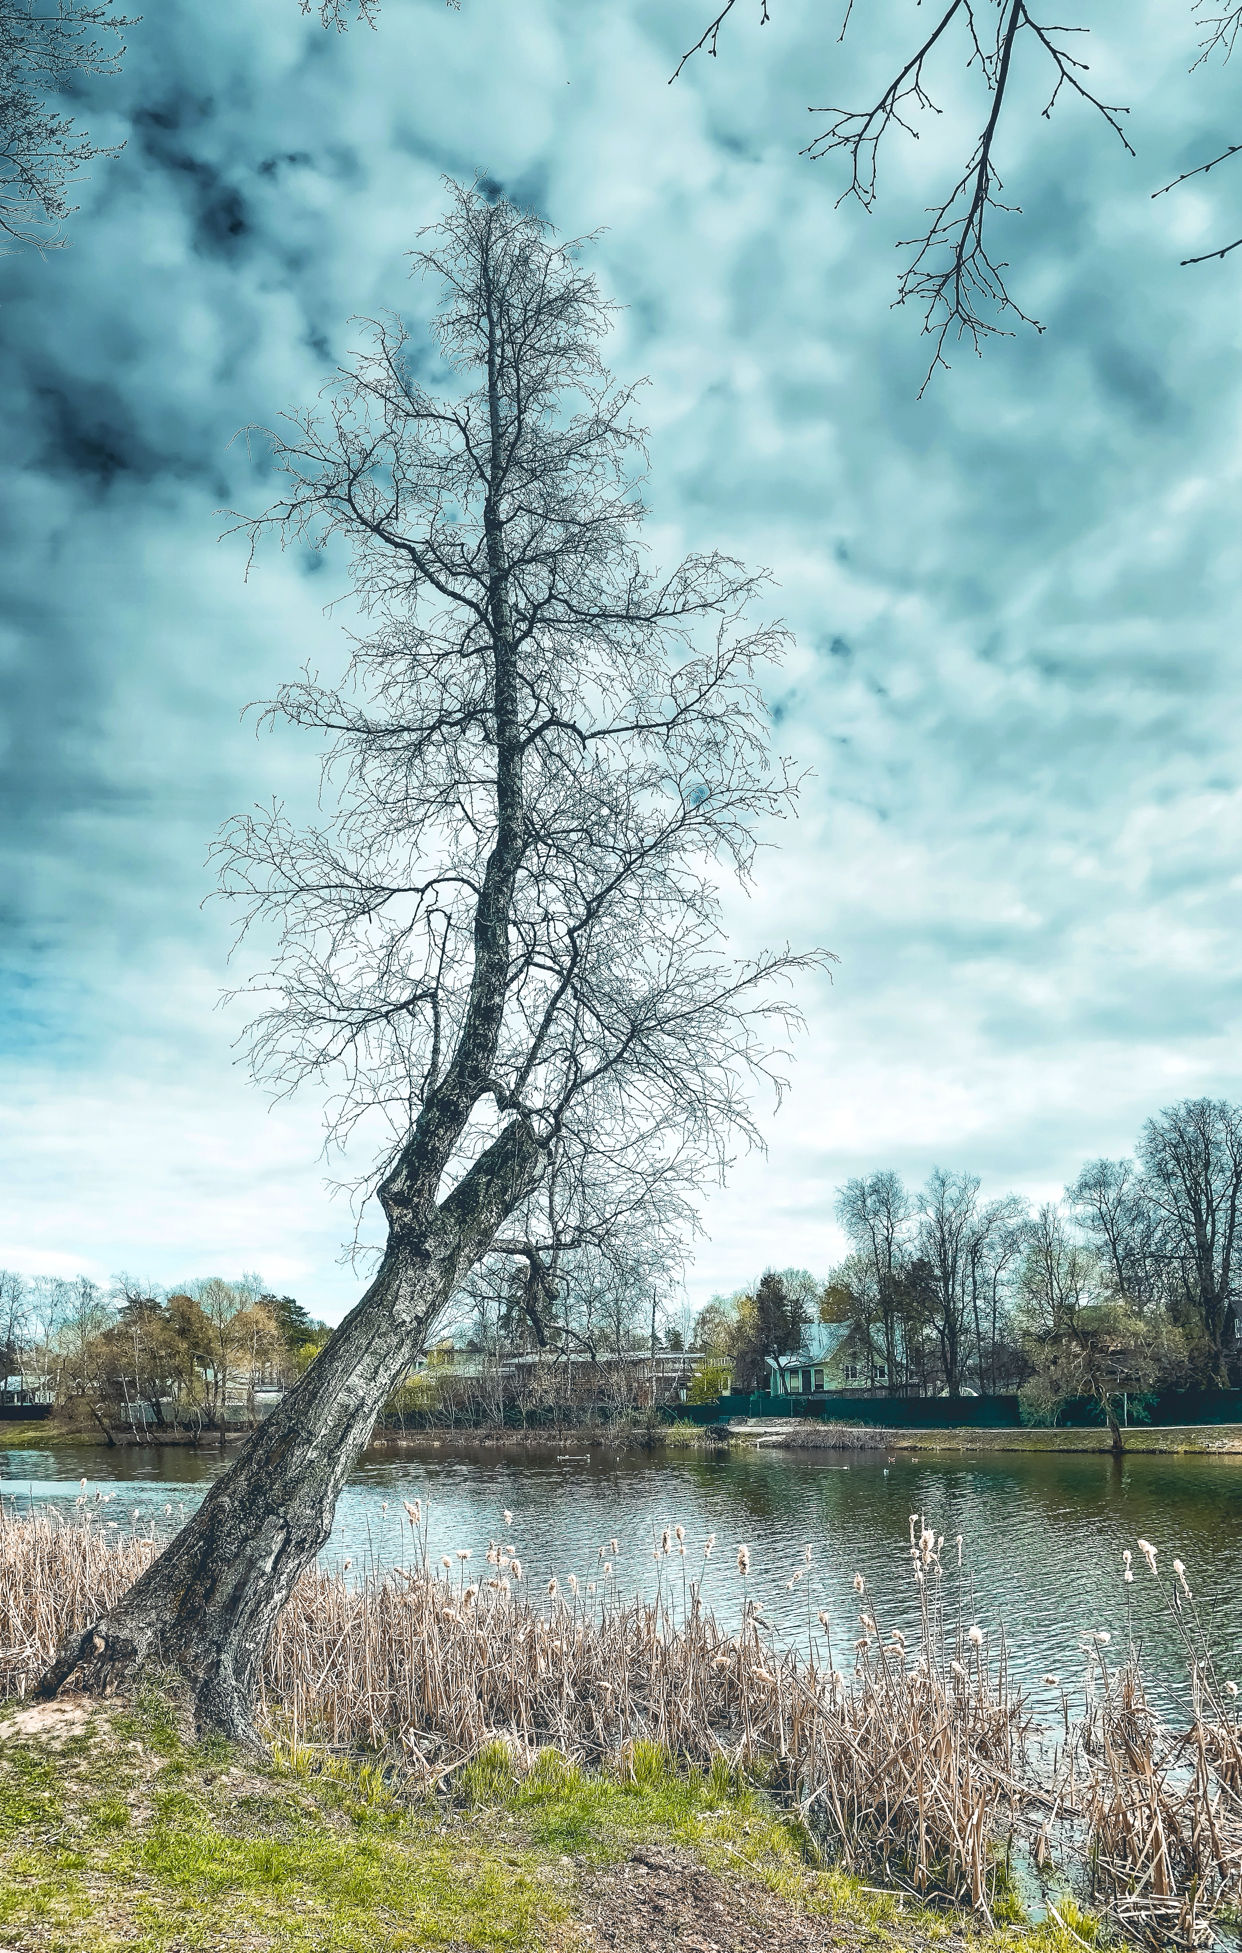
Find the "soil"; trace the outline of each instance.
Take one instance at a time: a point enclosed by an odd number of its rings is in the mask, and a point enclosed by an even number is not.
[[[642,1848],[627,1862],[582,1875],[579,1884],[575,1935],[578,1945],[616,1953],[768,1953],[826,1953],[860,1944],[856,1930],[806,1915],[772,1892],[743,1878],[727,1879],[707,1870],[689,1851]]]

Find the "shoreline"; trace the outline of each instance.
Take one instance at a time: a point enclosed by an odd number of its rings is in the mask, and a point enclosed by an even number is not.
[[[555,1431],[498,1429],[397,1431],[386,1429],[374,1435],[366,1451],[404,1453],[492,1451],[562,1462],[591,1462],[603,1453],[644,1453],[653,1457],[665,1451],[693,1450],[707,1453],[823,1451],[948,1453],[1111,1454],[1109,1435],[1104,1427],[989,1429],[955,1428],[920,1430],[785,1418],[732,1420],[725,1426],[705,1427],[685,1422],[648,1429],[592,1427]],[[146,1451],[193,1449],[202,1454],[219,1456],[220,1445],[207,1440],[193,1447],[184,1435],[172,1436],[164,1443],[117,1439],[111,1447],[101,1432],[58,1426],[54,1419],[0,1424],[0,1451],[78,1449]],[[1124,1455],[1146,1454],[1242,1457],[1242,1424],[1224,1425],[1136,1426],[1126,1430]]]
[[[1109,1434],[1104,1427],[989,1429],[953,1428],[938,1430],[915,1430],[845,1425],[816,1420],[750,1419],[733,1421],[730,1426],[730,1442],[753,1449],[800,1450],[904,1451],[965,1453],[996,1452],[1041,1454],[1076,1453],[1113,1455]],[[1126,1429],[1124,1455],[1141,1454],[1242,1456],[1242,1425],[1133,1426]]]

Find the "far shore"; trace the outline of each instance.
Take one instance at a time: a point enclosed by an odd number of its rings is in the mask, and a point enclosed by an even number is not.
[[[641,1451],[649,1454],[666,1450],[817,1451],[908,1453],[1110,1453],[1111,1441],[1105,1427],[917,1430],[865,1426],[815,1419],[757,1418],[704,1427],[686,1421],[653,1426],[592,1426],[558,1430],[499,1427],[407,1430],[385,1427],[376,1431],[367,1449],[408,1455],[489,1450],[564,1462],[585,1462],[599,1454]],[[1242,1456],[1242,1424],[1216,1425],[1132,1426],[1125,1431],[1125,1452]],[[65,1426],[52,1419],[0,1423],[0,1450],[109,1449],[102,1431]],[[187,1447],[189,1440],[185,1433],[138,1440],[117,1432],[116,1449]],[[204,1433],[196,1448],[207,1456],[218,1452],[218,1438]],[[245,1434],[229,1432],[230,1448]]]
[[[964,1428],[917,1430],[858,1426],[808,1419],[735,1419],[729,1426],[730,1443],[756,1449],[803,1450],[866,1450],[936,1452],[1110,1453],[1113,1445],[1106,1427],[980,1429]],[[1124,1451],[1171,1454],[1242,1455],[1242,1424],[1221,1425],[1131,1426],[1124,1431]]]

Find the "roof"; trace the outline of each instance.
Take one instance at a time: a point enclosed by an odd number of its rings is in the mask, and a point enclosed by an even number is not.
[[[801,1344],[798,1351],[767,1359],[775,1368],[795,1367],[802,1364],[822,1365],[831,1361],[850,1340],[854,1336],[857,1325],[848,1323],[815,1323],[804,1326]]]

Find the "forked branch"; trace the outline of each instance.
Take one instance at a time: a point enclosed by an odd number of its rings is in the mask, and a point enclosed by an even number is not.
[[[1021,38],[1025,33],[1052,65],[1053,84],[1042,114],[1046,120],[1065,91],[1098,113],[1133,155],[1120,118],[1129,111],[1099,96],[1087,83],[1088,64],[1071,53],[1064,37],[1086,29],[1037,20],[1026,0],[943,0],[937,17],[868,107],[860,109],[828,107],[809,111],[829,118],[826,128],[801,152],[816,161],[840,151],[849,159],[850,177],[838,202],[852,197],[868,212],[876,202],[880,146],[897,131],[918,140],[923,116],[943,113],[932,91],[929,65],[956,43],[966,70],[980,74],[986,91],[986,113],[970,154],[941,203],[929,206],[930,221],[920,235],[900,241],[912,253],[900,275],[896,304],[915,302],[923,310],[923,331],[935,337],[935,349],[924,386],[938,366],[945,366],[944,349],[949,337],[967,338],[978,353],[985,339],[1005,332],[1004,314],[1043,330],[1012,298],[1004,278],[1008,267],[990,248],[988,213],[1018,211],[1002,201],[996,150]],[[726,5],[678,66],[703,47],[714,54],[720,29],[732,7]],[[847,6],[841,33],[848,27],[852,8]]]

